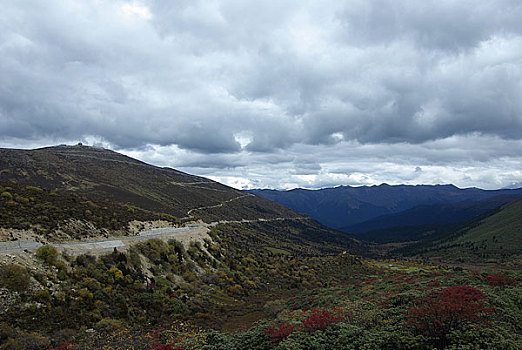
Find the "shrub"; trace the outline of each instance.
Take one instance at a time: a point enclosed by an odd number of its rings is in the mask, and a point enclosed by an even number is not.
[[[37,257],[46,263],[50,265],[54,264],[58,255],[57,251],[53,246],[47,245],[45,245],[37,249],[36,254]]]
[[[56,347],[50,347],[46,350],[71,350],[76,348],[76,345],[71,343],[68,339],[66,342],[62,343]]]
[[[35,295],[39,301],[46,303],[51,301],[51,296],[48,290],[40,290],[36,291]]]
[[[163,344],[159,342],[155,342],[153,345],[153,350],[184,350],[184,348],[183,347],[179,347],[174,344]]]
[[[489,274],[485,277],[489,285],[496,286],[512,285],[516,285],[517,284],[517,280],[509,276],[504,274],[499,273],[497,274]]]
[[[296,330],[296,325],[293,325],[286,321],[282,321],[284,322],[279,322],[264,329],[265,334],[267,334],[270,338],[273,343],[277,343],[286,338]]]
[[[36,186],[26,186],[26,190],[34,192],[39,193],[43,192],[43,189]]]
[[[0,269],[0,286],[10,289],[15,291],[22,292],[26,291],[29,286],[30,280],[30,276],[26,268],[13,264],[8,265],[4,266]]]
[[[421,333],[434,338],[438,339],[440,344],[444,345],[446,337],[450,332],[462,328],[467,324],[478,324],[487,322],[482,316],[492,310],[484,305],[485,295],[479,290],[470,286],[457,285],[445,288],[430,296],[418,298],[413,306],[409,309],[407,317],[409,324],[413,326]]]
[[[143,255],[156,264],[160,264],[164,261],[163,257],[167,258],[168,252],[168,246],[162,241],[158,239],[150,239],[145,242],[138,244],[138,248]]]
[[[7,200],[11,200],[13,197],[11,193],[7,191],[5,191],[0,194],[0,196],[1,198]]]
[[[317,330],[325,330],[331,324],[341,320],[344,320],[344,316],[338,314],[326,309],[315,308],[311,310],[311,314],[304,320],[302,322],[303,327],[307,332],[311,332]]]

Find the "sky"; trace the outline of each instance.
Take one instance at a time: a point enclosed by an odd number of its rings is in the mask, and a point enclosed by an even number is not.
[[[155,165],[172,167],[192,174],[205,176],[237,188],[317,188],[341,185],[410,184],[454,184],[460,187],[500,188],[522,181],[522,4],[521,0],[323,0],[319,1],[295,0],[166,0],[162,1],[84,0],[3,0],[0,15],[0,147],[31,148],[78,142],[112,149]]]

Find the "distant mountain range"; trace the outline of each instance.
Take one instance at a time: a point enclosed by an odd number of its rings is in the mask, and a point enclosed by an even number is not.
[[[308,215],[312,218],[329,227],[356,234],[362,238],[368,238],[360,233],[376,230],[381,230],[397,226],[436,225],[445,225],[465,221],[518,198],[522,196],[522,189],[483,190],[476,188],[461,189],[453,185],[400,185],[392,186],[383,184],[378,186],[364,186],[358,187],[344,186],[315,190],[296,189],[287,191],[267,190],[251,190],[250,192],[272,200]]]
[[[462,222],[471,219],[516,199],[521,195],[515,193],[496,196],[477,201],[468,201],[444,204],[422,205],[397,213],[381,216],[364,222],[340,229],[345,232],[351,232],[366,240],[380,242],[386,242],[390,239],[381,234],[379,240],[379,236],[374,233],[378,231],[389,231],[393,227],[416,226],[436,226],[452,224]],[[412,237],[403,236],[402,238],[396,237],[391,241],[405,241]]]
[[[513,183],[507,186],[503,187],[503,189],[517,189],[522,188],[522,181],[520,182]]]

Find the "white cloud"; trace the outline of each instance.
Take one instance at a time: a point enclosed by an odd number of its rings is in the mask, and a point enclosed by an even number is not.
[[[235,186],[278,187],[411,182],[444,182],[491,187],[519,181],[522,128],[522,7],[518,0],[475,1],[472,6],[462,1],[312,1],[266,1],[254,3],[234,0],[124,1],[19,1],[7,0],[0,14],[0,140],[1,146],[34,145],[77,140],[107,145],[150,161],[224,179]]]
[[[119,8],[122,15],[126,17],[137,17],[143,19],[149,19],[153,16],[152,15],[148,7],[144,5],[136,3],[122,3]]]

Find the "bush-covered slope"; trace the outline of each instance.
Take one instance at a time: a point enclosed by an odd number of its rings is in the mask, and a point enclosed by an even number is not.
[[[126,205],[105,200],[90,199],[73,192],[55,192],[35,186],[26,186],[13,181],[0,181],[0,228],[7,228],[23,230],[31,229],[38,235],[45,240],[72,239],[85,238],[90,235],[94,236],[111,233],[126,234],[129,222],[134,220],[143,221],[163,220],[168,221],[175,225],[180,221],[168,214],[149,211],[134,206]],[[0,240],[9,240],[15,237],[0,237]],[[76,229],[79,223],[84,227],[80,230]]]
[[[181,243],[173,239],[168,240],[152,239],[133,246],[125,251],[117,251],[98,257],[87,255],[73,256],[61,254],[49,246],[40,247],[35,254],[20,252],[23,262],[33,261],[30,269],[11,263],[0,263],[0,291],[3,297],[0,303],[0,348],[11,345],[27,349],[39,349],[46,346],[26,346],[28,342],[46,344],[57,343],[73,336],[88,349],[102,349],[104,345],[115,346],[114,337],[106,333],[127,327],[135,334],[129,338],[137,348],[152,349],[152,338],[145,337],[145,332],[153,327],[159,328],[173,322],[188,322],[210,328],[239,330],[247,328],[256,320],[274,315],[280,308],[280,303],[271,304],[294,291],[337,284],[359,278],[368,269],[362,266],[359,257],[340,253],[343,248],[324,241],[322,235],[316,236],[316,231],[328,234],[321,225],[293,220],[270,222],[221,224],[213,228],[207,240]],[[95,328],[95,337],[81,341],[86,334],[81,328]]]
[[[488,214],[453,227],[447,227],[437,233],[438,239],[426,242],[422,242],[400,250],[408,254],[419,254],[432,257],[438,257],[447,261],[453,260],[468,261],[483,261],[492,260],[514,262],[522,258],[522,199],[518,199],[499,208]]]
[[[475,202],[462,202],[446,204],[440,204],[428,206],[419,206],[399,213],[378,217],[374,219],[342,229],[342,231],[352,233],[364,240],[382,243],[412,241],[426,239],[426,232],[449,225],[464,222],[469,220],[519,198],[519,195],[505,195],[503,196],[498,196]]]

